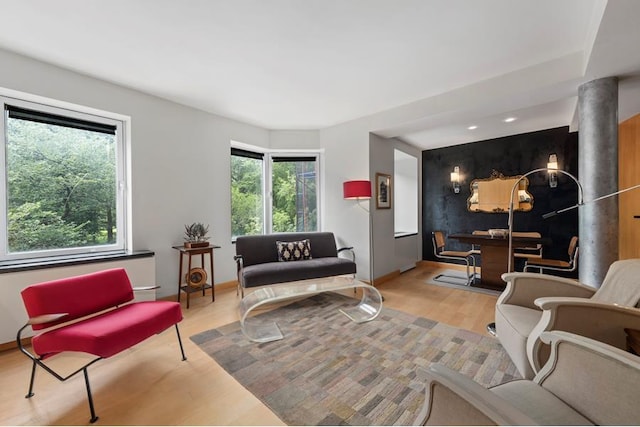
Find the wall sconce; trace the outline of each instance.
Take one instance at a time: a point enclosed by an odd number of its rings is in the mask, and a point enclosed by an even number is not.
[[[548,171],[549,175],[549,185],[552,189],[553,188],[557,187],[557,172],[553,171],[558,169],[557,154],[553,153],[549,155],[549,160],[547,164],[547,168],[551,170]]]
[[[451,172],[450,177],[454,193],[456,193],[456,194],[460,192],[460,179],[459,166],[455,166],[453,172]]]

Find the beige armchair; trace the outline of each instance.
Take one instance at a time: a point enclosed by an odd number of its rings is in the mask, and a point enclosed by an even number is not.
[[[640,310],[634,307],[640,302],[640,259],[618,261],[612,264],[600,288],[598,289],[582,285],[573,280],[538,273],[506,273],[502,277],[507,283],[506,288],[498,299],[495,310],[496,332],[501,343],[524,378],[532,378],[549,357],[549,348],[540,341],[540,335],[543,331],[561,330],[579,334],[621,348],[625,348],[625,338],[624,328],[640,329]]]
[[[424,405],[413,424],[418,425],[636,425],[640,419],[640,407],[637,403],[637,385],[640,380],[640,357],[600,342],[567,332],[554,331],[543,333],[541,339],[552,348],[550,360],[532,380],[516,380],[487,389],[460,373],[440,365],[432,365],[428,370],[418,373],[426,380]]]

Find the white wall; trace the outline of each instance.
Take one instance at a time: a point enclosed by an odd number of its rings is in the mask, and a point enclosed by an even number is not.
[[[374,249],[374,277],[381,277],[399,270],[404,271],[422,258],[421,249],[421,227],[418,223],[417,234],[395,239],[395,215],[397,211],[397,192],[402,190],[403,183],[392,180],[392,209],[375,209],[375,202],[372,214],[374,229],[373,243]],[[373,183],[376,173],[390,174],[393,178],[397,175],[395,169],[395,150],[399,150],[417,159],[413,167],[417,168],[416,175],[418,182],[418,195],[411,209],[418,209],[418,218],[420,218],[420,180],[419,175],[421,159],[421,154],[419,150],[401,141],[394,138],[387,139],[371,133],[370,138],[370,176]]]
[[[178,252],[170,247],[181,243],[184,224],[197,221],[210,224],[211,241],[223,247],[214,251],[216,283],[235,280],[235,268],[233,257],[235,249],[231,243],[230,220],[230,141],[234,140],[265,147],[269,147],[269,131],[187,107],[8,52],[0,50],[0,61],[3,70],[0,74],[0,87],[15,90],[131,116],[132,125],[131,155],[132,175],[133,249],[149,249],[156,253],[155,277],[160,288],[157,293],[159,297],[177,294]],[[4,283],[24,273],[0,274],[0,300],[7,300],[15,294],[16,288],[8,286]]]
[[[323,213],[323,230],[334,232],[339,246],[353,246],[356,255],[357,271],[357,277],[363,280],[369,280],[369,217],[366,211],[359,206],[355,200],[343,200],[343,182],[351,180],[364,180],[369,179],[369,139],[366,122],[356,121],[321,130],[320,135],[321,146],[324,150],[325,165],[322,185],[324,196]],[[369,209],[369,202],[361,202],[364,208]]]
[[[318,130],[271,130],[269,133],[269,148],[276,149],[289,150],[293,148],[306,150],[311,149],[318,149],[320,146],[320,138]]]
[[[419,195],[418,188],[419,180],[418,158],[407,154],[399,150],[394,150],[394,207],[394,229],[396,234],[400,232],[409,233],[414,233],[418,231],[419,216],[418,205]]]

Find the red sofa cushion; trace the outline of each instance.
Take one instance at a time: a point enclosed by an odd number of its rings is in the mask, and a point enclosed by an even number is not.
[[[179,303],[166,301],[149,301],[128,304],[96,316],[37,335],[32,339],[33,349],[39,356],[50,355],[66,351],[76,351],[90,353],[104,358],[112,356],[177,323],[182,320],[182,313]]]
[[[39,325],[33,325],[34,330],[44,329],[54,325],[96,313],[131,301],[134,297],[132,287],[126,272],[123,268],[118,268],[67,278],[60,279],[32,285],[24,289],[21,293],[25,307],[30,318],[48,314],[68,313],[69,315],[57,321]]]

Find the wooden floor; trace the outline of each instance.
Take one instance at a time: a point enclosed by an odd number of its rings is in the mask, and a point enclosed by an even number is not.
[[[256,398],[239,384],[189,339],[191,335],[238,320],[237,305],[239,300],[234,289],[224,289],[216,292],[216,301],[193,295],[189,311],[183,306],[184,318],[180,328],[188,360],[182,363],[174,328],[170,329],[118,355],[93,365],[89,370],[96,411],[100,418],[95,425],[283,425],[282,421]],[[30,361],[16,349],[0,353],[0,425],[88,425],[89,413],[82,374],[62,384],[39,369],[35,382],[35,397],[25,399],[30,371]],[[492,322],[496,296],[464,291],[426,284],[425,280],[440,271],[437,267],[426,265],[406,272],[395,279],[380,285],[379,289],[385,298],[385,306],[484,334],[487,323]],[[70,372],[77,366],[78,360],[72,357],[60,357],[57,361],[59,368]]]

